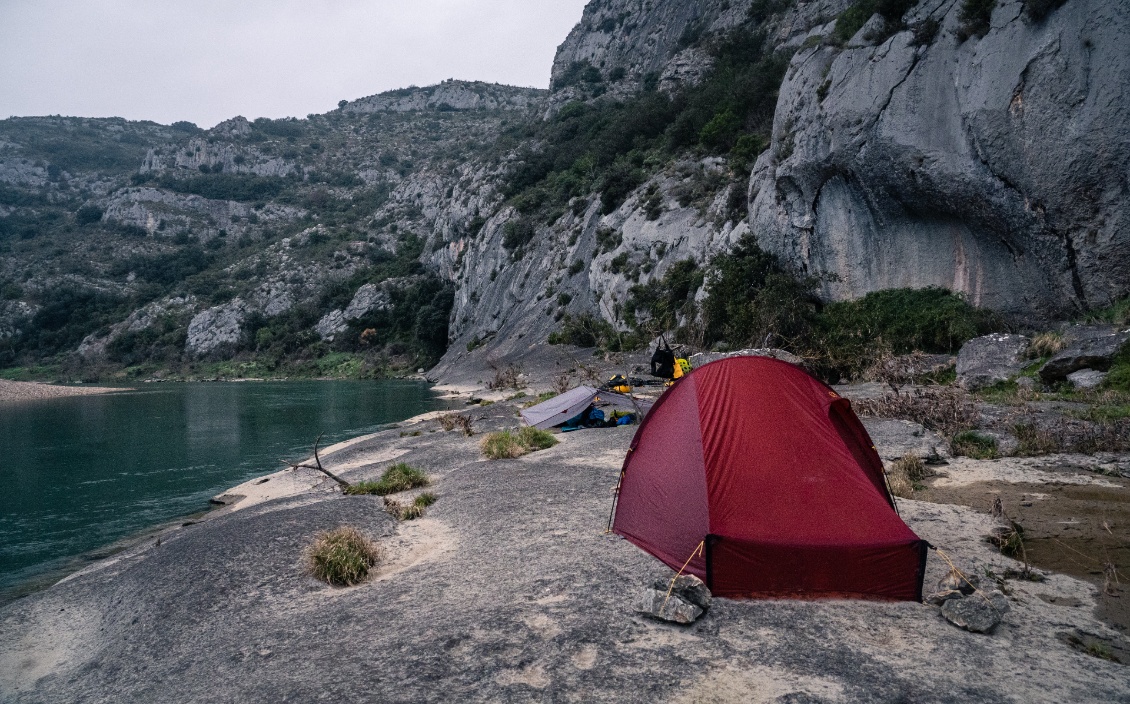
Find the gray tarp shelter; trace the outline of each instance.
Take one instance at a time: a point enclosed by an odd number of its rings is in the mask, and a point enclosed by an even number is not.
[[[653,402],[649,400],[635,399],[623,394],[607,391],[603,391],[587,386],[580,386],[520,412],[522,418],[530,426],[544,430],[564,423],[581,413],[591,405],[629,413],[646,415]]]

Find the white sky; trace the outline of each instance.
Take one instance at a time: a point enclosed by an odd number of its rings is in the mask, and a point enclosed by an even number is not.
[[[408,85],[426,85],[452,78],[547,88],[554,52],[580,18],[585,0],[161,0],[0,0],[0,117],[56,114],[97,117],[116,116],[167,123],[186,119],[206,128],[239,113],[249,118],[299,116],[332,110],[342,98],[350,100]]]

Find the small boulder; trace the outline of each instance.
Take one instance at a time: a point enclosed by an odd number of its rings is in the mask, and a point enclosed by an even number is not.
[[[938,583],[933,594],[926,597],[926,602],[935,605],[940,605],[951,599],[959,599],[974,593],[981,583],[977,575],[967,574],[963,575],[951,569]]]
[[[1028,361],[1025,356],[1030,342],[1029,338],[1021,335],[1005,334],[993,334],[973,339],[964,344],[958,354],[956,366],[957,381],[960,386],[968,390],[975,390],[1008,380],[1021,372]]]
[[[635,605],[635,610],[646,615],[662,620],[685,625],[691,624],[701,616],[704,611],[699,607],[686,601],[672,593],[669,598],[666,591],[648,588],[641,596]]]
[[[959,627],[974,633],[989,633],[1000,623],[1004,615],[1011,610],[1006,596],[997,590],[987,591],[977,591],[968,596],[946,600],[942,606],[941,613],[946,620]]]
[[[1082,369],[1067,375],[1067,381],[1076,389],[1083,390],[1096,388],[1102,384],[1108,373],[1090,369]]]
[[[658,579],[653,584],[653,589],[662,590],[665,594],[669,588],[673,594],[677,595],[686,602],[696,605],[704,611],[708,610],[711,604],[712,596],[710,591],[703,581],[694,575],[684,574],[675,578],[673,586],[670,579]]]
[[[709,590],[700,579],[692,575],[681,575],[674,580],[673,587],[670,579],[656,580],[651,587],[645,590],[635,605],[635,610],[657,619],[686,625],[694,622],[709,608],[712,598]]]
[[[1122,330],[1113,326],[1076,326],[1069,329],[1065,335],[1069,345],[1050,359],[1039,371],[1040,378],[1047,384],[1062,382],[1074,372],[1087,369],[1098,371],[1107,371],[1121,348],[1130,341],[1130,330]]]

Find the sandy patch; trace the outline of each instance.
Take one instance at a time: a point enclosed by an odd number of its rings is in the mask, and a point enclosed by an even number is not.
[[[47,384],[35,382],[24,382],[0,380],[0,402],[7,401],[20,401],[102,394],[135,390],[130,388],[91,387],[87,386],[66,386]]]
[[[670,700],[678,704],[757,704],[775,701],[789,695],[800,700],[814,698],[820,701],[844,701],[843,687],[835,681],[793,673],[785,669],[755,666],[741,669],[730,667],[719,668],[700,677],[684,692]]]
[[[1046,456],[1031,458],[1020,458],[1012,457],[995,460],[975,460],[961,457],[950,460],[949,464],[938,469],[939,476],[932,484],[938,488],[954,488],[977,483],[992,482],[1035,484],[1061,484],[1090,485],[1116,488],[1122,486],[1097,474],[1061,471],[1065,469],[1085,470],[1091,464],[1097,469],[1101,464],[1093,458],[1087,458],[1090,462],[1080,465],[1078,456]]]

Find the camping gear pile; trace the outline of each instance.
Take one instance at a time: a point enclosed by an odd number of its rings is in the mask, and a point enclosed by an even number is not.
[[[882,463],[867,433],[846,400],[796,366],[767,357],[734,357],[713,362],[688,373],[663,394],[638,428],[624,463],[611,529],[680,573],[697,575],[715,596],[838,596],[920,601],[928,546],[899,517],[885,482]]]
[[[544,402],[520,411],[521,418],[530,426],[543,430],[558,426],[565,432],[582,428],[611,427],[634,423],[651,408],[653,402],[612,391],[601,390],[586,386],[579,386]]]

